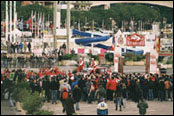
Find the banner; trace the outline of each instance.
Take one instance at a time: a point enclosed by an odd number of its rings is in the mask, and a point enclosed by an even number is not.
[[[133,34],[129,36],[127,36],[126,41],[126,45],[129,46],[145,46],[145,37],[135,33],[136,34]]]
[[[157,61],[158,57],[158,53],[157,53],[156,49],[152,49],[150,53],[150,73],[155,74],[153,73],[158,73],[157,68],[157,63],[158,65]]]
[[[121,47],[117,46],[115,47],[114,56],[114,72],[118,72],[118,68],[119,64],[118,66],[119,62],[119,58],[121,55]]]

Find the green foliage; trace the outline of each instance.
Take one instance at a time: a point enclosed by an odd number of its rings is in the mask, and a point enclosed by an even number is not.
[[[15,88],[13,92],[13,93],[12,97],[17,101],[22,102],[25,98],[25,97],[30,95],[30,91],[29,84],[27,82],[23,81],[20,83],[16,84],[14,88]]]
[[[17,101],[21,102],[25,101],[26,98],[31,95],[31,92],[25,88],[16,88],[14,91],[13,98]]]
[[[73,54],[66,54],[62,56],[62,60],[77,60],[77,55]]]
[[[99,55],[92,55],[90,52],[88,55],[90,59],[94,58],[95,60],[99,61]]]
[[[113,62],[113,53],[106,53],[105,55],[105,59],[110,62]]]
[[[166,63],[167,64],[173,64],[173,57],[169,57]]]
[[[93,7],[88,11],[78,11],[72,10],[71,13],[71,21],[74,26],[74,23],[77,27],[77,23],[80,19],[81,26],[85,24],[85,20],[87,17],[87,21],[90,26],[92,25],[92,20],[96,21],[95,22],[95,27],[101,27],[102,25],[102,20],[104,20],[105,24],[105,28],[109,29],[111,26],[111,22],[110,18],[114,19],[116,22],[118,27],[120,28],[123,20],[125,21],[129,21],[133,18],[135,21],[136,24],[140,20],[144,21],[145,25],[145,28],[150,27],[146,24],[149,24],[156,20],[157,21],[162,21],[162,18],[165,17],[167,18],[167,23],[172,23],[173,19],[173,9],[167,7],[149,4],[136,4],[138,3],[132,4],[120,4],[116,3],[118,4],[111,4],[111,8],[105,11],[103,5],[95,7]],[[45,20],[47,20],[49,14],[49,20],[53,21],[53,9],[51,8],[49,8],[36,4],[24,6],[21,6],[21,1],[17,1],[17,8],[18,18],[23,17],[25,22],[27,20],[28,20],[31,15],[31,12],[34,11],[41,13],[45,13]],[[5,1],[1,1],[1,20],[4,20],[5,18]],[[63,9],[61,11],[61,21],[62,25],[64,25],[66,17],[66,11],[67,10]],[[76,25],[75,23],[76,21]]]
[[[35,112],[34,111],[33,115],[53,115],[55,114],[51,111],[44,110],[40,110]]]
[[[39,109],[43,106],[43,102],[44,98],[40,97],[39,93],[37,92],[33,93],[31,96],[31,94],[25,98],[24,102],[23,100],[23,104],[22,108],[27,111],[27,114],[33,114],[35,112],[39,111]]]
[[[141,61],[145,59],[145,56],[141,55],[136,55],[132,53],[126,53],[125,56],[125,62],[128,61]]]
[[[163,62],[164,56],[159,56],[158,58],[158,62]]]

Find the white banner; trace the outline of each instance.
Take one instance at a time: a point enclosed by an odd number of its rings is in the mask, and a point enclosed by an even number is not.
[[[118,68],[119,58],[121,55],[121,47],[117,46],[115,47],[114,56],[114,72],[118,72]]]

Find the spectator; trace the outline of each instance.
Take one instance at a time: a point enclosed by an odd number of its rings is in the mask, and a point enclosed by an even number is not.
[[[106,85],[107,93],[107,99],[111,101],[113,100],[113,94],[115,90],[116,92],[116,80],[113,76],[112,79],[109,80]]]
[[[114,100],[116,108],[115,110],[118,110],[118,105],[120,108],[120,112],[122,109],[121,105],[122,107],[122,84],[118,83],[116,92],[115,93],[115,100]]]
[[[73,90],[73,99],[75,100],[76,104],[76,110],[80,110],[79,105],[79,104],[81,97],[81,89],[77,86],[79,85],[75,85],[74,89]]]
[[[95,97],[98,101],[102,98],[105,98],[106,96],[106,91],[102,85],[101,84],[97,90],[96,89]]]
[[[23,46],[24,46],[22,42],[22,40],[19,45],[20,53],[24,52],[23,51]]]
[[[55,77],[53,77],[51,83],[50,82],[51,86],[51,92],[52,104],[54,103],[57,104],[56,100],[57,102],[57,95],[58,93],[57,92],[59,88],[59,86],[58,81],[57,83]]]
[[[148,107],[148,105],[143,99],[142,97],[140,101],[137,105],[137,106],[139,109],[139,114],[141,115],[145,115],[146,114],[146,110]]]
[[[65,101],[65,106],[66,114],[69,115],[73,115],[75,112],[74,106],[75,102],[72,98],[72,95],[70,93],[68,97]]]
[[[47,102],[50,102],[51,96],[51,94],[50,90],[51,86],[48,76],[45,76],[45,77],[43,81],[43,89],[45,92],[45,102],[47,99]]]
[[[93,82],[91,82],[90,87],[90,89],[88,95],[88,103],[91,104],[92,102],[93,100],[94,102],[95,89],[95,84],[94,86]]]
[[[24,53],[26,53],[27,45],[26,41],[24,41]]]
[[[101,97],[100,102],[97,106],[97,115],[108,115],[108,107],[106,103],[104,102],[104,98],[102,98]]]
[[[20,43],[16,42],[16,53],[19,53],[19,44]]]
[[[167,78],[164,82],[165,86],[165,100],[168,101],[168,97],[170,85],[170,83],[168,79]]]
[[[68,90],[67,92],[67,88],[64,88],[62,93],[60,94],[61,96],[61,100],[63,108],[62,112],[64,113],[66,110],[65,102],[69,95]]]
[[[28,46],[28,50],[30,54],[31,52],[31,43],[29,41]]]

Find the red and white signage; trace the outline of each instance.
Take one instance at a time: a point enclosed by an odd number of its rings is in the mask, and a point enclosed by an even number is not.
[[[135,33],[136,34],[133,34],[129,36],[127,36],[126,41],[126,45],[129,46],[145,46],[145,37]]]
[[[158,73],[157,68],[158,70],[157,65],[158,54],[157,51],[154,49],[152,49],[150,55],[150,73],[154,73],[152,74],[157,73]]]

